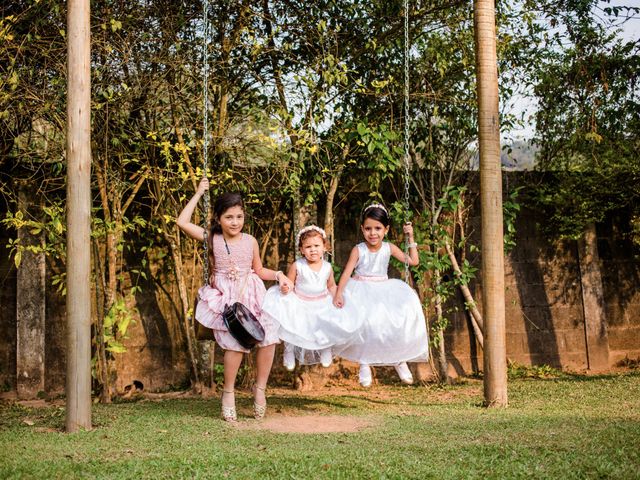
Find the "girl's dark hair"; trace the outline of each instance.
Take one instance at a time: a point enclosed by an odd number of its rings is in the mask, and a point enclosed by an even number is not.
[[[221,234],[222,230],[219,219],[227,209],[238,206],[244,210],[244,203],[241,194],[233,192],[228,192],[217,197],[213,205],[213,214],[211,220],[211,226],[207,241],[209,265],[210,284],[213,285],[215,261],[213,246],[213,240],[214,234]]]
[[[362,214],[361,225],[363,225],[366,219],[369,218],[377,221],[381,223],[386,227],[389,227],[390,221],[388,213],[382,208],[374,206],[369,206],[371,207],[366,207]]]

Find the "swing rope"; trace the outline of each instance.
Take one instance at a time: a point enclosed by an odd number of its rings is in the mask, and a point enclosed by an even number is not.
[[[209,72],[208,49],[209,31],[208,8],[208,0],[204,0],[203,5],[203,35],[202,50],[203,72],[203,103],[202,107],[203,111],[203,176],[207,176],[208,168],[208,144],[209,140],[208,129],[208,80]],[[204,194],[204,202],[203,225],[204,230],[203,253],[203,279],[205,286],[209,281],[209,267],[208,244],[207,240],[209,233],[210,194],[208,190]]]
[[[408,0],[404,0],[404,114],[404,150],[403,163],[404,169],[403,173],[404,189],[404,196],[403,200],[404,212],[404,223],[409,223],[409,213],[410,205],[409,201],[410,175],[410,137],[409,84],[409,9]],[[404,243],[405,263],[405,282],[410,284],[409,255],[409,243],[406,238]]]

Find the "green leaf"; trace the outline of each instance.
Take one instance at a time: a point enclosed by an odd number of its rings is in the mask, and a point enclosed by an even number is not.
[[[107,351],[114,353],[125,353],[127,350],[125,346],[121,343],[116,341],[111,341],[106,348]]]
[[[367,148],[369,154],[371,154],[375,151],[376,145],[377,144],[373,141],[372,141],[368,143]]]

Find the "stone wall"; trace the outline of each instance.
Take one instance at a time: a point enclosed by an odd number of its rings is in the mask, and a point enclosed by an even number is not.
[[[624,215],[617,218],[611,218],[598,229],[598,250],[603,266],[602,270],[610,356],[610,364],[615,365],[626,358],[633,359],[640,359],[640,251],[637,245],[633,245],[625,231],[620,229],[620,225],[624,225]]]
[[[580,265],[576,241],[566,240],[551,241],[546,238],[540,225],[544,220],[531,210],[523,209],[517,220],[517,245],[505,258],[505,283],[506,343],[508,360],[523,365],[547,365],[573,371],[588,370],[587,351]],[[613,368],[626,358],[640,359],[640,251],[624,233],[627,221],[622,214],[608,219],[605,224],[597,226],[598,252],[600,256],[609,348],[609,367]],[[458,312],[453,317],[445,338],[450,358],[450,374],[455,375],[468,374],[482,368],[482,350],[476,343],[466,313]],[[476,300],[481,307],[481,287],[476,283],[471,286]],[[456,302],[462,306],[463,302],[461,295]],[[479,226],[479,217],[471,221]]]

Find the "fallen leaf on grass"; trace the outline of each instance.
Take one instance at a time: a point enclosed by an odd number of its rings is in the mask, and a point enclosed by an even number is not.
[[[32,426],[36,423],[35,422],[29,419],[24,419],[23,422],[24,423],[27,425]]]

